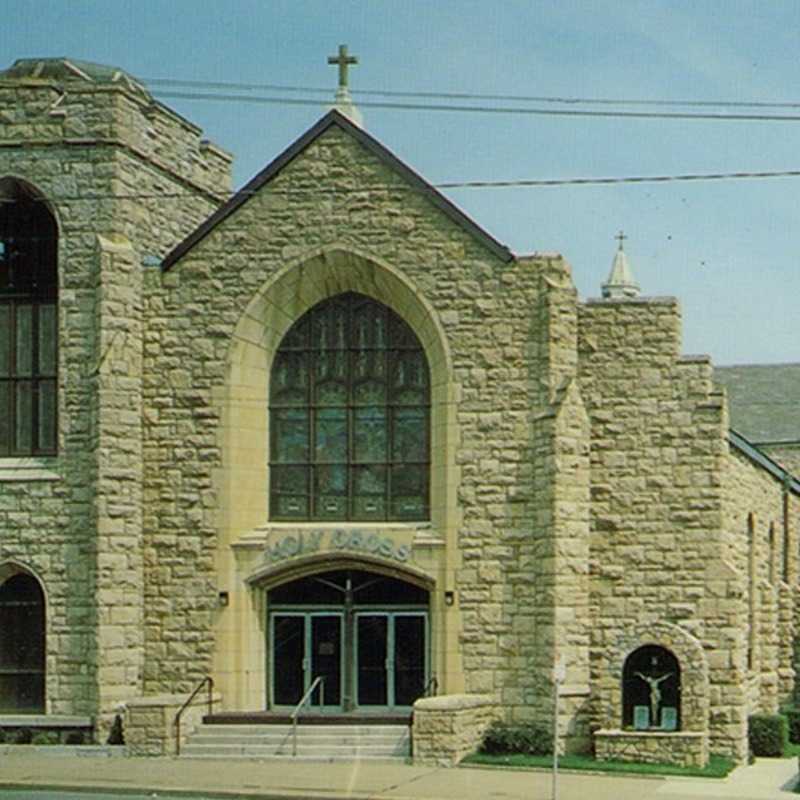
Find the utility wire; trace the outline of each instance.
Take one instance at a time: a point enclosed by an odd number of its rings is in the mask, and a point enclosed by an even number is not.
[[[352,95],[463,100],[486,100],[520,102],[533,102],[578,105],[614,105],[635,106],[749,108],[800,108],[800,102],[709,100],[677,100],[630,98],[589,98],[562,96],[501,94],[454,92],[432,92],[358,89],[350,88]],[[162,78],[141,78],[144,83],[156,86],[181,86],[212,89],[225,89],[245,91],[257,90],[331,94],[330,87],[297,86],[277,84],[219,82]]]
[[[605,177],[579,177],[575,178],[445,182],[430,184],[433,188],[442,190],[453,189],[525,188],[540,187],[629,184],[742,180],[757,180],[775,178],[800,178],[800,169],[796,170],[682,174],[666,175]],[[190,192],[166,192],[162,193],[147,193],[80,195],[62,195],[57,201],[89,201],[109,199],[129,200],[148,199],[175,199],[192,198],[197,196]],[[403,191],[414,191],[415,187],[409,186],[382,184],[370,184],[356,188],[329,188],[313,186],[314,194],[360,194],[376,190]],[[246,191],[219,192],[219,197],[250,196],[257,194],[260,190]],[[292,195],[308,190],[291,186],[280,193]],[[55,199],[36,196],[36,200],[47,202]],[[13,199],[0,199],[0,204],[17,202]]]
[[[782,114],[739,113],[726,114],[705,112],[676,112],[568,109],[559,109],[501,106],[404,103],[381,101],[361,101],[359,107],[395,110],[506,114],[577,117],[697,120],[767,122],[800,122],[800,115]],[[175,99],[304,106],[329,106],[333,103],[329,100],[305,98],[273,97],[200,92],[159,91],[152,92],[157,97]]]

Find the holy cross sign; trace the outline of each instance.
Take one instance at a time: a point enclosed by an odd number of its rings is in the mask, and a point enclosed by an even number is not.
[[[629,238],[621,231],[614,237],[618,240],[619,244],[619,250],[623,250],[623,243],[626,238]]]
[[[339,71],[338,82],[339,88],[347,88],[348,84],[348,66],[358,64],[358,58],[353,56],[349,56],[347,50],[347,45],[339,45],[337,56],[332,56],[328,57],[328,64],[333,65],[338,65]]]

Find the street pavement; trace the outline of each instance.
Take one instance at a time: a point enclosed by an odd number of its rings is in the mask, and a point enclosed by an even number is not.
[[[286,759],[264,760],[105,757],[72,755],[54,756],[39,752],[24,752],[0,754],[0,798],[10,796],[12,789],[48,789],[56,800],[58,791],[108,791],[119,795],[144,794],[154,797],[179,794],[192,798],[220,797],[271,800],[471,800],[552,800],[552,774],[546,771],[469,767],[441,768],[372,761],[328,762]],[[557,800],[641,800],[654,797],[669,800],[765,800],[772,798],[790,799],[797,776],[797,759],[759,759],[753,766],[739,767],[725,779],[659,778],[559,772],[557,788]]]

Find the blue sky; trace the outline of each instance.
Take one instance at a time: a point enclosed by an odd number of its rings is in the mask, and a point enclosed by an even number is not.
[[[318,87],[336,87],[336,72],[325,61],[344,42],[361,61],[350,73],[355,100],[378,99],[358,94],[358,90],[378,90],[661,100],[800,102],[798,47],[800,4],[793,0],[693,0],[495,0],[259,0],[231,0],[211,5],[191,0],[41,0],[35,4],[16,0],[0,31],[0,69],[21,57],[62,56],[116,65],[139,77]],[[800,361],[800,227],[798,220],[800,178],[602,186],[448,190],[447,196],[514,252],[559,251],[569,260],[581,296],[597,296],[610,267],[619,228],[627,233],[626,249],[644,294],[678,296],[684,315],[684,353],[708,353],[720,364]],[[800,169],[800,122],[605,119],[363,108],[366,129],[431,182],[651,175]],[[325,107],[162,99],[204,129],[207,136],[235,155],[235,186],[242,184],[317,120]],[[800,108],[765,110],[800,116]],[[477,103],[509,106],[509,102],[486,100]],[[276,96],[262,89],[250,94]]]

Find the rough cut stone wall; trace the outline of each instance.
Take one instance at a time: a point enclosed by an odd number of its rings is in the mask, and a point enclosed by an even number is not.
[[[713,392],[708,358],[680,358],[680,319],[676,300],[668,298],[643,298],[636,300],[591,302],[580,309],[580,383],[591,423],[592,492],[591,555],[592,682],[595,726],[619,728],[622,714],[613,668],[620,641],[633,629],[643,630],[640,645],[656,643],[646,631],[659,623],[676,626],[709,651],[717,661],[711,664],[711,750],[744,756],[742,732],[716,717],[720,704],[744,714],[744,698],[729,674],[742,658],[741,625],[746,612],[739,575],[722,561],[723,467],[727,451],[727,423],[722,396]],[[717,663],[726,676],[720,683]]]
[[[708,736],[706,732],[646,732],[611,730],[602,731],[596,733],[596,758],[600,760],[662,764],[666,763],[701,768],[707,766],[709,755]]]
[[[149,100],[120,86],[97,85],[65,77],[63,81],[34,79],[0,80],[0,176],[21,179],[47,200],[59,226],[59,453],[52,459],[0,459],[0,559],[33,571],[42,581],[47,597],[47,710],[52,713],[104,713],[105,725],[116,701],[142,691],[143,652],[141,627],[143,599],[142,551],[141,358],[141,259],[148,253],[163,254],[215,207],[217,192],[228,187],[228,157],[200,141],[198,130]],[[182,203],[159,200],[141,197],[150,194],[182,193]]]
[[[774,713],[779,706],[792,698],[794,690],[794,643],[796,632],[798,557],[797,525],[800,514],[800,499],[785,489],[782,481],[752,461],[732,444],[726,466],[726,530],[735,544],[733,559],[737,569],[744,577],[748,612],[742,626],[742,636],[746,639],[747,657],[737,668],[737,677],[748,685],[748,713]]]
[[[313,294],[326,279],[332,293],[354,288],[382,299],[383,263],[424,298],[445,334],[453,374],[433,373],[434,385],[453,382],[454,424],[447,433],[456,458],[446,489],[456,491],[461,516],[442,509],[440,476],[431,476],[439,523],[437,531],[461,562],[454,586],[463,622],[460,644],[467,691],[501,695],[509,708],[526,706],[533,680],[529,659],[533,649],[530,549],[533,516],[529,489],[532,478],[531,429],[532,403],[538,401],[540,376],[528,366],[531,350],[539,335],[529,311],[537,302],[543,260],[506,264],[440,212],[369,151],[337,128],[331,128],[165,274],[161,289],[150,294],[148,336],[154,355],[146,356],[148,405],[153,411],[146,430],[153,498],[159,496],[158,541],[154,539],[148,596],[160,599],[157,607],[148,604],[148,638],[161,657],[147,685],[153,692],[184,677],[189,684],[209,668],[216,590],[213,568],[219,521],[213,511],[221,497],[210,479],[221,466],[219,398],[225,395],[224,355],[236,326],[252,298],[290,264],[301,276],[305,262],[329,251],[358,253],[363,262],[373,261],[374,285],[354,285],[345,260],[330,260],[331,278],[316,276],[326,263],[314,267]],[[274,312],[284,329],[311,303],[304,280],[298,280]],[[272,353],[265,349],[256,370],[268,367]],[[234,500],[239,505],[250,502],[243,487]],[[234,540],[245,531],[226,530],[223,535]],[[275,332],[251,334],[271,341]],[[175,560],[175,543],[186,549]],[[250,491],[265,492],[264,483]]]
[[[420,765],[455,766],[467,755],[474,752],[479,748],[485,733],[494,721],[500,718],[502,713],[495,699],[489,696],[473,695],[451,695],[439,697],[419,699],[414,705],[412,738],[414,763]]]

